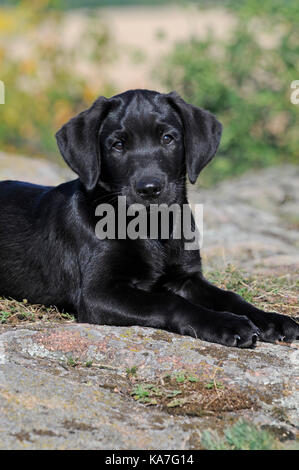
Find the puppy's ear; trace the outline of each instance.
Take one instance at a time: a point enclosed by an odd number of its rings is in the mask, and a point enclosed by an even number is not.
[[[186,103],[175,91],[166,95],[169,101],[178,112],[182,121],[184,132],[184,139],[187,171],[190,182],[194,184],[201,170],[206,166],[216,153],[220,142],[222,131],[222,126],[213,114],[203,109]]]
[[[90,108],[80,113],[65,124],[56,134],[57,143],[60,151],[64,159],[73,171],[77,174],[84,185],[87,191],[91,191],[96,187],[100,174],[100,165],[99,130],[102,122],[108,111],[108,104],[109,100],[104,97],[99,97]]]

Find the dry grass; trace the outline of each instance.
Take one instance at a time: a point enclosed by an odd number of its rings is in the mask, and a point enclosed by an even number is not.
[[[294,317],[299,317],[299,272],[277,276],[249,275],[237,269],[230,264],[225,271],[213,271],[208,273],[207,278],[212,282],[219,287],[233,291],[242,296],[245,300],[266,311],[274,311]]]
[[[73,316],[65,312],[61,312],[55,307],[46,307],[42,305],[30,304],[25,299],[21,302],[11,299],[0,297],[0,324],[14,326],[21,323],[42,322],[46,323],[49,322],[71,322],[75,321]]]

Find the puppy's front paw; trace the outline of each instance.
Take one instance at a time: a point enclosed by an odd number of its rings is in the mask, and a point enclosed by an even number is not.
[[[289,317],[288,316],[270,312],[261,312],[254,318],[251,319],[261,332],[260,337],[261,341],[271,342],[282,341],[287,342],[291,342],[299,339],[299,324]]]
[[[216,330],[220,339],[222,340],[216,342],[219,342],[228,346],[233,346],[241,348],[252,348],[256,347],[256,343],[259,338],[260,330],[246,317],[241,317],[237,316],[237,318],[232,320],[224,326],[219,330]]]
[[[193,336],[206,341],[218,343],[226,346],[244,348],[255,348],[260,333],[258,328],[245,316],[240,316],[227,312],[216,312],[216,314],[210,316],[210,318],[203,323],[198,321],[193,323],[185,324],[180,334],[185,334]]]

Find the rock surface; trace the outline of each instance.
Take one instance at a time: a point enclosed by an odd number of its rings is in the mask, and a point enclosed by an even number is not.
[[[282,440],[290,441],[298,437],[298,363],[299,357],[298,344],[273,344],[259,343],[255,350],[242,350],[220,346],[154,329],[136,327],[126,328],[67,323],[36,323],[14,326],[0,325],[0,448],[16,449],[199,449],[201,432],[206,429],[222,430],[241,417],[273,431]],[[298,252],[299,240],[298,188],[299,168],[283,167],[245,176],[233,182],[224,182],[216,188],[198,192],[190,191],[192,201],[204,203],[204,238],[203,253],[206,266],[219,266],[232,262],[245,270],[296,271],[299,266]],[[66,171],[44,161],[8,158],[0,153],[0,179],[13,178],[48,184],[58,183],[71,176]],[[136,387],[149,391],[154,397],[144,402],[136,391]]]
[[[204,229],[202,254],[206,265],[220,267],[231,263],[248,271],[277,272],[287,272],[299,270],[299,167],[288,165],[262,170],[258,172],[248,173],[237,179],[224,182],[209,190],[198,191],[190,190],[190,201],[204,204]]]
[[[31,182],[31,183],[45,185],[58,185],[72,178],[74,175],[71,171],[54,163],[38,158],[31,158],[23,156],[5,153],[0,151],[0,180],[15,180]]]
[[[256,350],[237,350],[157,330],[136,327],[126,328],[77,324],[42,326],[36,324],[29,328],[3,329],[1,336],[0,415],[1,448],[62,449],[195,449],[200,447],[200,433],[207,428],[220,430],[242,416],[261,426],[272,428],[286,439],[295,439],[298,424],[298,350],[296,346],[260,344]],[[157,388],[168,376],[183,372],[196,378],[196,384],[203,384],[211,397],[202,404],[202,395],[198,393],[193,408],[183,405],[166,408],[161,405],[147,406],[134,400],[131,394],[135,384],[154,384]],[[216,380],[218,388],[214,394],[206,388]],[[218,400],[218,406],[211,409],[211,402]],[[191,392],[187,398],[191,403],[194,399]],[[233,397],[232,409],[228,406]],[[128,371],[135,369],[131,377]],[[175,389],[181,389],[179,381]]]

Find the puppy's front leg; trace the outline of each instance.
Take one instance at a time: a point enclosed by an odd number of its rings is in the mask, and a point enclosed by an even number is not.
[[[244,317],[227,312],[218,312],[202,307],[195,306],[181,297],[171,293],[152,293],[140,290],[120,283],[116,288],[108,287],[101,289],[100,295],[94,287],[83,290],[78,317],[78,321],[91,323],[122,326],[138,325],[146,327],[162,328],[179,334],[188,335],[204,340],[229,346],[248,347],[253,347],[256,343],[258,331],[251,321]]]
[[[266,312],[259,309],[247,302],[240,296],[233,292],[221,289],[213,285],[203,278],[201,274],[197,274],[189,277],[180,285],[166,286],[174,292],[196,305],[200,305],[212,310],[233,312],[234,314],[246,316],[249,319],[257,326],[260,331],[260,339],[265,341],[272,342],[283,340],[289,342],[299,339],[299,325],[293,320],[287,316],[271,312]]]

